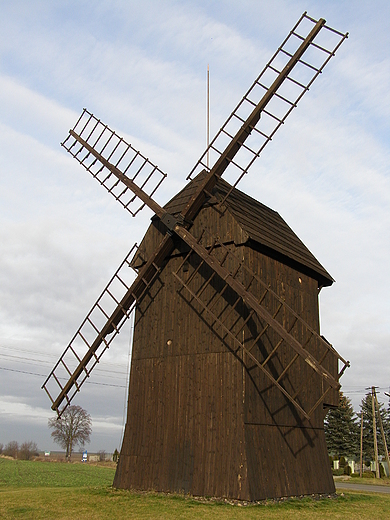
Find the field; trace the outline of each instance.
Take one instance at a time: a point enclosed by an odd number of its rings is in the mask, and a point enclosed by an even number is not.
[[[31,461],[17,461],[0,458],[0,519],[7,519],[112,519],[207,519],[238,519],[258,520],[265,519],[341,519],[350,518],[359,519],[388,518],[390,509],[390,495],[347,492],[340,494],[337,498],[316,500],[310,498],[290,500],[278,503],[269,501],[259,505],[241,506],[212,501],[200,501],[189,497],[152,493],[139,493],[112,489],[111,485],[115,469],[104,465],[95,465],[76,463],[71,464],[63,463]]]

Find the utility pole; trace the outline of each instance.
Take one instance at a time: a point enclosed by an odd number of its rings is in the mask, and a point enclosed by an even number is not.
[[[377,435],[376,425],[375,402],[375,388],[373,385],[371,389],[372,399],[372,411],[373,425],[374,447],[375,460],[376,474],[376,478],[380,478],[379,464],[378,457]]]
[[[383,424],[379,409],[379,405],[376,393],[374,388],[374,390],[375,402],[378,413],[378,419],[382,438],[384,447],[386,460],[387,462],[389,472],[390,470],[390,463],[388,450],[384,431]]]
[[[362,479],[363,473],[363,410],[362,408],[361,415],[361,422],[360,441],[360,476]]]

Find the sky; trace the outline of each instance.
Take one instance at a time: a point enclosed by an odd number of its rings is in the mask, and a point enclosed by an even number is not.
[[[345,394],[351,398],[356,412],[368,386],[378,386],[379,400],[388,403],[384,392],[389,392],[390,282],[387,273],[390,254],[390,39],[388,27],[390,5],[388,1],[243,0],[237,1],[109,0],[53,2],[49,0],[0,0],[0,443],[33,441],[43,450],[55,450],[46,421],[54,415],[41,384],[133,243],[141,241],[152,213],[147,209],[133,219],[60,145],[85,106],[169,175],[159,190],[158,202],[166,202],[185,185],[185,178],[206,146],[206,76],[210,65],[210,108],[211,136],[215,134],[304,11],[314,18],[324,17],[330,26],[350,35],[238,187],[280,214],[337,282],[320,292],[321,332],[351,364],[341,380]],[[126,407],[132,326],[128,322],[74,402],[91,413],[93,429],[89,451],[120,449]]]

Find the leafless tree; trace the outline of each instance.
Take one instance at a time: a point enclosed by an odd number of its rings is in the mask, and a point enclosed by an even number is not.
[[[37,456],[39,455],[38,448],[36,443],[31,441],[27,441],[23,443],[22,443],[19,449],[19,453],[18,458],[22,460],[31,460],[33,456]]]
[[[0,443],[0,454],[2,454],[3,450],[3,445],[4,444]]]
[[[98,453],[99,457],[99,461],[102,462],[104,462],[106,459],[106,454],[105,450],[99,450]]]
[[[16,441],[11,441],[4,447],[3,452],[4,455],[12,457],[16,459],[18,455],[19,447],[18,442]]]
[[[63,413],[60,418],[52,418],[48,420],[48,425],[52,430],[51,435],[56,443],[58,444],[66,450],[66,458],[70,460],[73,449],[77,444],[84,447],[84,444],[90,442],[90,436],[92,432],[92,421],[90,415],[82,407],[73,405],[68,407]]]

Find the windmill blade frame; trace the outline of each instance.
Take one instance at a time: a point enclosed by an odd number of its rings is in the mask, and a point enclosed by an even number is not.
[[[118,278],[124,267],[132,267],[132,262],[137,248],[136,243],[130,250],[78,329],[67,347],[49,374],[42,386],[52,403],[51,407],[60,417],[65,409],[69,405],[100,359],[131,314],[137,302],[145,293],[158,275],[160,269],[158,264],[174,249],[172,236],[166,235],[156,251],[141,269],[133,283],[128,287],[121,279],[121,283],[127,289],[120,299],[111,294],[110,289],[112,282]],[[106,319],[103,326],[98,329],[90,317],[97,308]],[[106,294],[117,304],[110,313],[102,308],[101,301]],[[93,340],[89,342],[83,335],[83,329],[90,324],[95,332]],[[79,337],[82,341],[84,348],[82,356],[75,350],[74,343]],[[60,390],[56,397],[53,396],[53,391],[51,386],[53,382],[55,391]],[[73,364],[77,360],[76,365],[72,367],[66,360],[70,357]],[[65,384],[60,383],[64,379],[64,375],[68,375]],[[65,400],[65,406],[60,407]],[[107,336],[111,336],[107,341]]]
[[[153,196],[167,176],[164,172],[124,139],[84,108],[79,118],[67,137],[61,144],[88,172],[134,217],[147,205],[154,211],[158,212],[158,206],[154,206]],[[130,184],[125,187],[120,184],[121,180]]]
[[[226,169],[232,168],[237,174],[230,174],[231,179],[227,179],[231,186],[231,190],[225,196],[221,203],[227,198],[268,144],[302,98],[348,36],[348,33],[342,33],[326,25],[326,21],[322,19],[316,20],[310,17],[304,12],[289,34],[245,94],[206,149],[187,177],[190,180],[204,169],[209,170],[206,159],[210,153],[210,161],[215,158],[214,166],[210,171],[210,177],[223,175]],[[321,31],[333,35],[335,38],[330,49],[315,42]],[[320,54],[316,59],[320,61],[314,65],[302,60],[302,57],[309,48],[316,50]],[[312,73],[301,81],[292,76],[298,64]],[[264,132],[259,126],[260,118],[263,114],[274,123]],[[296,31],[305,21],[311,25],[306,36],[300,34]],[[295,87],[294,92],[281,93],[281,87],[287,83]],[[289,61],[281,66],[275,66],[282,55]],[[241,148],[245,153],[241,160],[234,157]],[[292,51],[288,46],[291,39],[295,39]],[[244,144],[254,136],[253,143]],[[267,79],[267,74],[271,71],[271,80]],[[266,80],[271,81],[271,85],[264,85]],[[276,107],[271,106],[276,100]],[[260,145],[256,144],[260,138]],[[299,44],[296,49],[295,42]],[[227,147],[226,140],[230,143]]]
[[[60,414],[59,406],[65,401],[66,407],[80,388],[79,378],[83,377],[81,384],[89,375],[88,363],[93,359],[93,367],[101,358],[95,354],[101,344],[105,345],[103,352],[108,348],[107,335],[111,334],[157,277],[166,257],[171,253],[175,245],[173,235],[179,238],[228,285],[250,309],[267,322],[296,353],[301,358],[332,388],[339,389],[339,383],[324,367],[261,306],[255,297],[238,282],[232,272],[214,258],[198,239],[190,233],[191,221],[196,215],[220,178],[231,165],[240,168],[240,175],[224,198],[222,204],[272,137],[347,36],[325,26],[325,19],[315,20],[304,14],[264,70],[272,68],[273,59],[281,53],[290,58],[281,71],[275,69],[277,77],[256,105],[249,97],[252,87],[243,99],[254,107],[245,121],[238,114],[240,103],[208,148],[217,152],[217,160],[195,193],[179,216],[172,216],[152,198],[166,175],[161,170],[91,113],[85,109],[62,145],[123,205],[134,217],[146,205],[152,210],[165,226],[167,231],[163,240],[146,264],[141,269],[134,283],[129,287],[111,315],[107,315],[107,321],[101,330],[96,330],[97,336],[92,343],[86,343],[89,351],[81,358],[75,354],[79,362],[73,373],[62,357],[72,350],[71,343],[43,385],[52,402],[52,408]],[[283,83],[288,80],[297,83],[290,75],[297,63],[314,70],[314,77],[306,84],[299,84],[303,90],[294,102],[280,95],[278,91]],[[333,50],[328,50],[313,42],[324,26],[340,38]],[[312,44],[328,56],[321,66],[315,67],[302,60],[303,55]],[[257,132],[257,126],[262,114],[272,115],[278,123],[270,135]],[[289,108],[283,117],[278,117],[265,110],[268,105],[275,97],[288,103]],[[254,131],[267,138],[260,150],[256,151],[244,144]],[[283,48],[292,34],[303,41],[292,55]],[[298,36],[295,30],[304,19],[315,24],[306,37]],[[244,168],[234,159],[240,150],[251,153],[251,159]],[[58,398],[53,398],[48,390],[48,382],[54,378],[61,389]],[[70,377],[63,387],[55,372],[59,366],[65,367]],[[282,391],[306,418],[310,416],[278,382],[273,380]],[[237,119],[242,124],[233,137],[225,128],[231,119]],[[222,153],[216,146],[216,142],[223,135],[231,140]],[[199,166],[204,166],[202,162],[207,150],[190,174],[189,179]],[[80,336],[84,340],[81,331],[85,321],[74,337]],[[254,84],[266,89],[259,81],[263,72]]]
[[[95,352],[104,341],[106,345],[102,353],[108,348],[105,337],[113,331],[117,324],[117,320],[122,320],[130,308],[144,293],[158,274],[161,265],[165,259],[168,251],[172,251],[174,246],[171,236],[172,232],[179,237],[226,283],[234,290],[237,294],[257,315],[265,320],[271,328],[275,329],[284,341],[315,371],[328,383],[328,387],[322,395],[323,398],[330,387],[337,389],[341,386],[328,371],[296,340],[260,305],[258,301],[242,284],[237,281],[235,276],[218,261],[189,231],[179,224],[177,219],[171,215],[153,200],[151,206],[167,228],[166,238],[159,246],[149,262],[142,268],[141,272],[121,300],[110,317],[91,345],[87,344],[89,348],[85,356],[80,360],[76,370],[72,374],[63,359],[70,350],[77,357],[72,347],[72,341],[43,385],[52,402],[52,408],[61,414],[65,408],[59,411],[60,404],[65,400],[67,406],[95,365],[101,358],[97,358]],[[99,153],[82,140],[79,136],[74,137],[84,146],[88,145],[87,151],[99,161],[122,182],[144,200],[146,205],[149,201],[149,197],[145,194],[128,179],[113,165],[101,157]],[[268,376],[307,419],[311,416],[296,401],[269,373],[265,372]],[[61,389],[59,396],[54,400],[48,390],[48,382],[54,378]],[[59,366],[65,366],[70,378],[63,388],[56,373]],[[91,359],[95,359],[92,368],[88,371],[87,366]],[[145,275],[150,272],[151,267],[154,271],[151,277]],[[81,329],[85,322],[74,337],[81,335]],[[85,373],[85,376],[79,384],[78,379]],[[316,405],[311,412],[321,403],[319,399]],[[141,287],[143,292],[135,296]],[[252,356],[254,362],[260,366],[257,360]],[[126,257],[125,261],[130,265]],[[107,288],[102,294],[106,294]],[[75,385],[76,390],[72,391]],[[113,278],[117,277],[116,273]]]
[[[321,403],[332,388],[338,390],[340,386],[338,380],[349,364],[333,347],[326,339],[321,336],[295,311],[235,254],[219,239],[213,239],[211,245],[202,251],[199,247],[200,240],[210,244],[210,239],[204,231],[201,236],[197,239],[173,274],[192,298],[186,302],[190,304],[192,299],[211,317],[210,326],[220,328],[223,332],[222,337],[229,337],[236,355],[239,349],[246,354],[247,359],[252,361],[252,367],[247,365],[248,370],[258,367],[299,411],[307,420]],[[302,388],[293,395],[282,384],[282,380],[287,377],[290,370],[299,357],[321,378],[323,389],[320,395],[308,409],[304,409],[296,399]],[[246,347],[240,336],[242,332],[254,315],[263,320],[266,324],[257,335],[250,348]],[[267,366],[277,355],[284,341],[291,350],[290,363],[282,362],[278,376],[274,376]],[[279,335],[279,339],[273,349],[259,356],[260,351],[254,348],[268,329],[271,329]],[[217,312],[218,300],[222,298],[228,286],[236,295],[234,303],[227,312]],[[328,353],[344,364],[335,379],[322,365]],[[247,309],[247,316],[238,323],[228,326],[229,314],[238,305]],[[306,339],[303,345],[293,337],[294,329],[298,328],[306,330]],[[209,277],[203,273],[201,281],[197,283],[195,279],[204,263],[213,269]],[[193,271],[184,276],[183,265],[195,264]],[[211,299],[206,293],[206,288],[210,283],[221,289],[214,288]],[[285,315],[283,320],[277,320],[281,314]],[[227,264],[230,269],[224,269]],[[191,285],[197,288],[192,290]],[[273,313],[270,309],[276,309]]]

